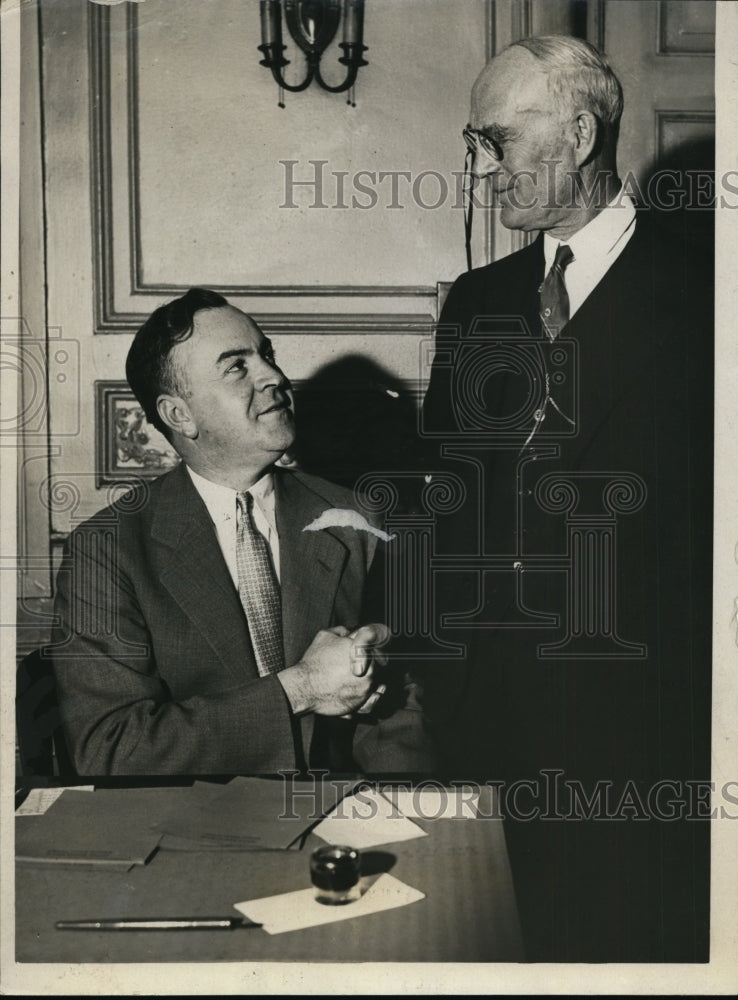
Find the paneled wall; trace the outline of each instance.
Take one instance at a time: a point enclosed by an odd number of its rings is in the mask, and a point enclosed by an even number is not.
[[[48,302],[48,322],[79,344],[78,397],[68,381],[50,383],[52,423],[79,403],[79,433],[69,433],[51,462],[54,483],[71,482],[70,503],[52,503],[52,529],[58,533],[103,504],[91,431],[104,417],[92,383],[120,379],[132,333],[155,306],[195,283],[216,288],[256,317],[275,342],[280,362],[291,379],[304,380],[338,356],[359,353],[407,379],[418,379],[419,343],[431,333],[438,279],[452,279],[463,267],[463,223],[456,175],[464,162],[461,137],[471,82],[487,51],[485,0],[414,2],[371,0],[364,27],[369,65],[360,73],[355,109],[342,97],[314,89],[286,97],[286,108],[277,107],[277,87],[259,61],[259,4],[242,0],[150,0],[106,8],[90,3],[42,3],[41,14],[45,124]],[[339,77],[338,50],[326,54],[326,76]],[[302,57],[291,51],[295,76]]]
[[[708,2],[671,0],[645,3],[634,0],[621,0],[604,4],[604,44],[623,86],[626,102],[621,127],[619,165],[621,173],[632,170],[643,186],[655,170],[676,165],[680,150],[691,150],[694,157],[694,147],[714,144],[715,130],[714,57],[715,53],[715,4]],[[683,161],[681,167],[705,167],[705,162]]]
[[[287,97],[279,109],[277,87],[260,60],[259,0],[149,0],[105,6],[84,0],[40,0],[23,5],[22,266],[25,431],[19,482],[21,578],[20,649],[34,647],[48,627],[54,565],[60,543],[73,524],[108,503],[116,483],[165,469],[171,459],[165,441],[142,426],[124,384],[124,360],[134,331],[155,307],[195,283],[217,288],[255,317],[274,341],[281,366],[299,385],[342,359],[363,362],[405,387],[416,400],[422,393],[439,282],[448,282],[465,268],[461,176],[470,86],[487,57],[517,37],[548,32],[584,33],[606,49],[627,90],[620,164],[644,177],[656,162],[688,140],[713,135],[713,4],[552,0],[367,0],[364,37],[369,65],[359,72],[355,107],[315,87]],[[520,239],[480,212],[475,221],[474,263],[518,249]],[[325,76],[335,82],[342,73],[336,47],[325,55]],[[298,79],[303,57],[290,46],[290,80]]]
[[[31,304],[44,289],[31,337],[48,331],[46,357],[39,356],[39,377],[26,376],[26,398],[41,401],[39,434],[30,437],[19,481],[19,503],[24,519],[21,541],[21,648],[32,647],[45,632],[59,546],[72,525],[107,503],[119,482],[165,469],[170,459],[164,439],[140,424],[123,382],[125,357],[134,331],[155,307],[195,283],[217,288],[256,317],[275,344],[280,365],[298,385],[344,357],[359,358],[402,382],[417,399],[422,388],[421,349],[431,336],[439,281],[449,281],[465,267],[461,181],[464,153],[461,129],[467,120],[470,85],[491,49],[489,0],[368,0],[364,32],[368,65],[359,72],[355,106],[314,86],[300,94],[287,94],[283,110],[271,74],[261,66],[259,0],[154,0],[105,6],[82,0],[42,0],[23,8],[23,45],[38,73],[24,90],[25,116],[36,125],[28,132],[26,157],[44,164],[27,182],[34,194],[26,209],[26,225],[45,232],[45,244],[26,257],[24,284]],[[335,46],[323,58],[328,81],[341,79]],[[290,80],[299,77],[303,58],[290,42]],[[477,260],[484,255],[487,233],[478,226]]]

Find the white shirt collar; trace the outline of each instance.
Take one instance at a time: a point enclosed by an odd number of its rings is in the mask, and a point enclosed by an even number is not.
[[[636,216],[635,206],[631,197],[620,190],[610,202],[588,223],[566,241],[562,241],[544,232],[545,273],[547,273],[552,265],[559,245],[564,242],[572,249],[574,260],[583,263],[594,259],[604,260],[616,249],[622,239],[634,224]]]
[[[187,470],[195,487],[203,500],[214,524],[218,524],[236,518],[236,501],[237,491],[231,488],[206,479],[187,466]],[[248,490],[263,513],[272,529],[276,531],[274,482],[272,470],[268,470]]]

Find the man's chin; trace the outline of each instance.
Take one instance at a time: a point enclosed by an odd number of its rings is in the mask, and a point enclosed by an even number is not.
[[[294,421],[286,422],[281,429],[281,433],[277,432],[270,436],[269,445],[269,450],[275,453],[275,458],[291,449],[295,442],[296,435],[294,428]]]
[[[503,226],[509,230],[522,231],[531,231],[536,229],[537,227],[531,224],[530,214],[521,209],[514,207],[508,203],[501,203],[500,221]]]

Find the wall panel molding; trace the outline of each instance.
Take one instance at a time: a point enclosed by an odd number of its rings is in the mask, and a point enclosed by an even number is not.
[[[533,32],[533,17],[531,0],[514,0],[512,11],[512,36],[514,40],[529,37]]]
[[[586,5],[587,9],[586,17],[587,31],[587,40],[597,48],[600,52],[605,53],[606,22],[606,5],[605,0],[588,0]]]
[[[660,0],[658,6],[656,52],[659,56],[671,57],[684,55],[715,57],[715,3],[710,0]]]
[[[190,286],[176,282],[155,284],[145,281],[144,250],[141,229],[139,103],[141,99],[138,77],[138,9],[129,3],[126,12],[126,110],[124,126],[127,145],[128,233],[115,229],[113,184],[121,182],[113,177],[112,130],[121,124],[114,120],[113,99],[111,85],[111,9],[90,4],[88,25],[92,178],[92,207],[94,266],[95,333],[101,334],[126,332],[137,328],[161,299],[183,293]],[[274,285],[210,284],[213,289],[228,297],[313,298],[381,298],[385,300],[415,298],[426,299],[431,307],[437,290],[433,285],[324,284],[299,285],[295,283]],[[127,245],[128,273],[124,275],[120,264],[116,267],[115,245],[123,239]],[[140,301],[140,310],[128,311],[118,308],[116,290]]]
[[[691,138],[694,134],[694,130],[687,127],[695,125],[708,128],[712,127],[713,135],[715,124],[715,113],[711,111],[694,109],[655,109],[655,123],[656,133],[655,137],[657,158],[661,159],[668,151],[668,130],[677,131],[681,126],[685,126],[685,139]]]

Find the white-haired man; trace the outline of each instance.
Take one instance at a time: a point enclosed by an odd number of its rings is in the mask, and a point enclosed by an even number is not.
[[[704,823],[688,820],[687,782],[709,778],[712,434],[712,284],[709,249],[690,241],[686,227],[668,235],[622,191],[615,158],[623,91],[610,67],[593,47],[578,39],[553,36],[527,39],[508,47],[485,67],[473,87],[470,121],[464,133],[475,177],[490,179],[506,227],[541,235],[518,253],[460,276],[449,293],[437,333],[437,351],[422,418],[431,439],[454,443],[444,452],[467,485],[467,506],[438,525],[444,551],[469,556],[468,568],[448,574],[437,604],[467,643],[466,663],[426,677],[425,707],[450,774],[501,779],[520,794],[507,796],[508,837],[529,956],[536,960],[706,961],[708,945],[708,834]]]

